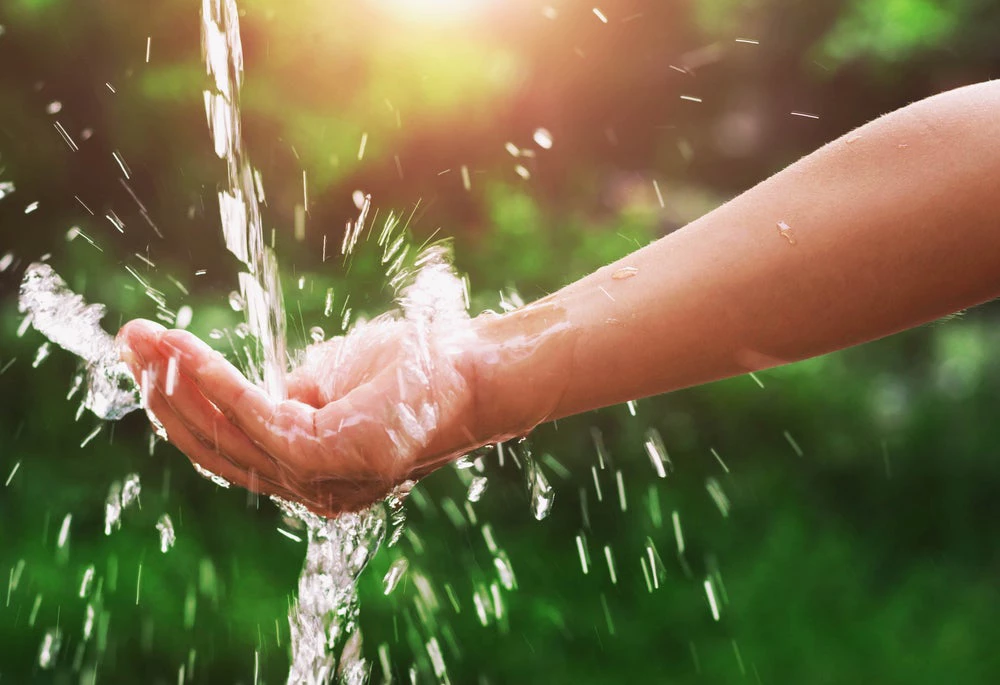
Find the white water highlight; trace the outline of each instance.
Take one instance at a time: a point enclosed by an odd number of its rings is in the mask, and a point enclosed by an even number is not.
[[[106,312],[102,304],[88,305],[80,295],[75,294],[49,265],[36,262],[27,268],[19,293],[19,311],[25,315],[32,326],[52,342],[80,357],[85,366],[83,374],[86,380],[85,407],[102,419],[117,420],[140,407],[139,389],[127,367],[116,350],[114,338],[100,327],[100,322]]]

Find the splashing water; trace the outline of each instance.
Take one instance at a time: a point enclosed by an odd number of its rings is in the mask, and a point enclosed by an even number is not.
[[[168,514],[162,514],[155,527],[159,533],[160,550],[163,554],[167,552],[174,546],[176,539],[176,535],[172,520]]]
[[[101,328],[100,321],[106,312],[104,306],[99,304],[87,305],[82,297],[72,292],[54,270],[48,264],[36,263],[28,267],[20,288],[19,311],[25,314],[33,327],[54,343],[80,357],[84,361],[87,384],[84,406],[102,419],[116,420],[141,407],[139,389],[127,367],[119,356],[112,337]]]
[[[532,455],[529,444],[526,440],[521,440],[518,444],[520,456],[523,463],[523,468],[530,496],[532,513],[536,520],[540,521],[546,518],[551,511],[555,497],[554,491],[543,471]]]
[[[140,480],[138,474],[129,474],[123,483],[115,481],[111,484],[105,505],[105,535],[109,535],[115,530],[120,528],[122,514],[133,502],[137,502],[141,491]]]
[[[383,579],[384,589],[384,594],[388,595],[392,593],[405,573],[408,567],[408,561],[405,557],[401,557],[393,562]]]
[[[360,513],[344,514],[335,519],[327,519],[314,515],[301,505],[274,498],[276,504],[288,515],[303,521],[307,526],[308,542],[305,562],[299,581],[297,599],[289,614],[293,657],[287,683],[318,685],[337,679],[349,685],[362,685],[367,679],[368,667],[361,655],[361,641],[357,623],[359,611],[356,579],[377,549],[385,532],[386,520],[383,507],[372,507]]]

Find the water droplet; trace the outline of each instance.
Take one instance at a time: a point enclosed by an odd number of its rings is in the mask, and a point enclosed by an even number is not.
[[[161,553],[166,553],[175,544],[176,538],[174,527],[171,519],[169,515],[164,513],[159,519],[155,527],[159,533]]]
[[[62,109],[62,103],[58,101],[53,101],[48,104],[46,108],[46,112],[51,115],[59,113]]]
[[[501,550],[498,555],[494,558],[494,564],[501,582],[506,590],[510,590],[514,589],[516,585],[516,581],[510,561],[506,553]]]
[[[61,525],[57,540],[57,548],[64,548],[69,539],[70,528],[72,519],[72,514],[66,514]]]
[[[709,478],[706,482],[706,489],[718,508],[723,517],[728,517],[731,505],[729,500],[718,481],[714,478]]]
[[[82,578],[79,593],[79,598],[84,598],[89,593],[90,585],[93,580],[95,572],[95,567],[92,564],[85,569]]]
[[[48,357],[51,351],[50,343],[46,341],[39,346],[32,364],[32,368],[38,368]]]
[[[535,518],[540,521],[546,518],[549,514],[553,505],[555,495],[554,491],[540,467],[534,460],[529,457],[525,459],[525,470],[529,486],[532,512]]]
[[[8,195],[15,192],[15,187],[14,183],[10,182],[0,182],[0,200],[4,199]]]
[[[218,329],[212,329],[209,334],[209,338],[216,340],[222,339],[224,335],[222,331]]]
[[[604,552],[607,564],[610,578],[613,584],[617,584],[617,577],[612,550],[609,545],[604,545]]]
[[[366,198],[366,194],[360,189],[352,192],[352,200],[356,208],[359,210],[364,206]]]
[[[122,509],[126,508],[132,503],[138,500],[141,493],[141,486],[140,479],[138,474],[133,473],[127,476],[122,486],[121,495],[121,499]]]
[[[531,176],[530,171],[524,166],[519,164],[514,167],[515,173],[520,177],[525,180],[530,180]]]
[[[46,631],[39,650],[38,662],[40,667],[44,669],[52,668],[58,656],[61,645],[61,633],[57,627]]]
[[[250,333],[250,327],[245,323],[240,323],[235,327],[234,331],[237,336],[242,339],[247,337]]]
[[[777,222],[777,229],[780,235],[788,241],[792,246],[796,245],[796,240],[792,232],[792,228],[783,220]]]
[[[242,312],[245,308],[245,301],[241,294],[236,291],[232,291],[229,295],[229,303],[232,309],[237,312]]]
[[[325,338],[325,333],[322,327],[318,326],[313,326],[309,332],[309,336],[313,343],[318,343],[322,342]]]
[[[614,280],[625,280],[634,277],[638,273],[638,269],[634,267],[624,267],[617,270],[611,275]]]
[[[552,134],[546,128],[537,128],[533,135],[533,139],[536,144],[543,149],[551,149],[553,142]]]
[[[384,595],[390,595],[398,584],[408,567],[408,562],[406,558],[401,557],[393,562],[383,579],[384,587]]]
[[[580,534],[576,534],[576,543],[583,574],[586,575],[589,573],[588,566],[588,556],[583,538]]]
[[[334,293],[332,288],[327,288],[326,295],[324,305],[324,317],[328,317],[331,315],[333,308]]]
[[[110,535],[112,530],[120,527],[121,511],[121,485],[119,481],[114,481],[109,488],[109,493],[105,505],[105,535]]]
[[[478,476],[473,479],[469,487],[467,494],[467,500],[471,502],[479,502],[489,482],[485,476]]]
[[[720,620],[720,614],[719,605],[715,595],[714,585],[711,578],[706,578],[703,584],[713,618],[716,622]]]
[[[83,631],[83,637],[84,641],[89,640],[92,634],[96,613],[92,604],[88,604],[86,608],[86,613]],[[91,682],[95,682],[92,679]]]
[[[180,307],[177,313],[175,324],[178,329],[186,329],[191,323],[193,316],[193,311],[191,307],[186,305]]]
[[[667,474],[668,470],[672,469],[672,463],[668,455],[664,444],[662,438],[656,429],[649,429],[646,434],[646,439],[644,443],[645,450],[657,474],[661,478],[665,478]]]

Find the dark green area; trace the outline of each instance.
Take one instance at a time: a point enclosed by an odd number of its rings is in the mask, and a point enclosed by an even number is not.
[[[361,581],[365,646],[380,681],[377,646],[387,643],[398,681],[416,663],[420,682],[431,682],[425,642],[437,636],[453,683],[992,683],[1000,679],[997,623],[1000,365],[995,307],[791,367],[722,383],[637,402],[635,416],[620,406],[540,428],[532,440],[557,494],[552,516],[534,522],[520,471],[491,457],[489,489],[475,509],[478,526],[448,514],[465,500],[465,487],[450,467],[427,479],[410,505],[408,534],[397,548],[381,551]],[[249,149],[267,188],[266,216],[283,268],[292,342],[300,347],[313,324],[336,334],[339,317],[323,318],[324,293],[333,287],[337,313],[349,292],[355,313],[378,314],[389,300],[373,248],[345,264],[337,252],[356,188],[372,193],[380,224],[390,210],[407,215],[416,241],[454,235],[457,262],[470,276],[476,310],[496,307],[500,291],[534,299],[682,224],[857,124],[933,92],[998,75],[1000,12],[989,0],[629,0],[604,7],[605,25],[585,5],[555,4],[559,17],[547,19],[541,2],[490,2],[454,23],[407,20],[402,0],[362,2],[245,0],[243,30],[247,69],[244,109]],[[16,286],[25,265],[47,253],[75,290],[108,306],[107,328],[156,311],[123,266],[136,268],[177,306],[192,305],[197,334],[238,323],[226,302],[238,269],[222,245],[215,194],[224,172],[212,153],[202,111],[198,2],[5,0],[0,15],[0,178],[18,189],[0,202],[0,254],[14,257],[0,285],[0,682],[89,683],[92,668],[101,683],[176,683],[182,663],[191,683],[253,682],[256,652],[261,682],[283,683],[288,661],[287,611],[305,547],[277,533],[281,518],[268,502],[203,481],[172,446],[150,448],[147,421],[133,414],[79,448],[97,422],[65,400],[76,362],[60,350],[32,369],[41,338],[32,331],[17,337]],[[500,582],[482,532],[484,522],[512,564],[518,587],[501,591],[503,617],[481,626],[472,597]],[[110,485],[132,471],[142,476],[141,508],[126,512],[121,530],[105,537],[102,506]],[[101,592],[93,638],[82,641],[86,601],[78,596],[84,569],[93,563]],[[660,432],[675,467],[666,480],[657,479],[642,446],[649,428]],[[45,631],[58,626],[64,640],[53,670],[40,670],[37,655]],[[613,462],[598,474],[604,501],[598,503],[591,468],[598,464],[591,429],[600,430]],[[400,554],[411,567],[394,594],[382,596],[381,576]],[[154,524],[164,511],[175,520],[178,544],[161,555]],[[302,171],[310,194],[305,242],[293,239],[294,208],[303,201]],[[648,543],[657,550],[660,587],[648,591],[641,564]],[[556,143],[548,152],[530,144],[535,127],[548,127]],[[720,598],[721,620],[713,619],[703,586],[709,578]],[[720,486],[731,506],[724,517],[705,486]],[[591,573],[582,573],[575,537],[586,539]],[[672,513],[680,517],[687,549],[678,557]],[[57,550],[58,528],[72,514],[68,548]],[[621,512],[614,478],[621,470],[628,510]],[[73,153],[54,128],[57,120],[81,147]],[[514,159],[503,147],[536,148],[536,157]],[[612,549],[618,583],[610,581],[603,546]],[[122,235],[103,216],[113,210],[126,226]],[[75,225],[102,249],[66,234]],[[115,150],[131,169],[126,189]],[[471,189],[463,188],[461,166],[470,169]],[[165,237],[158,237],[129,190]]]

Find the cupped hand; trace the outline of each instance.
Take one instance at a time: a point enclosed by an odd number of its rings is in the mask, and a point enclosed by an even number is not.
[[[139,320],[128,323],[118,335],[122,353],[141,386],[146,407],[162,425],[170,441],[199,466],[245,488],[303,503],[316,513],[326,516],[357,510],[383,497],[397,484],[420,477],[488,440],[492,436],[481,434],[476,410],[474,344],[467,331],[436,332],[421,324],[405,319],[381,318],[354,328],[347,336],[310,346],[301,364],[288,376],[288,400],[275,400],[253,384],[217,352],[191,334]]]

